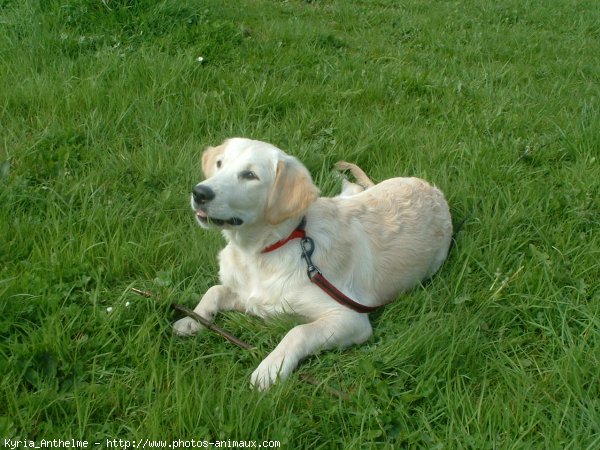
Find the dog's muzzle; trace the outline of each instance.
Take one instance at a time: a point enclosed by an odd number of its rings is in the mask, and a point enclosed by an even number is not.
[[[192,191],[192,196],[197,219],[202,223],[207,224],[212,224],[218,226],[230,225],[235,226],[243,225],[243,220],[239,218],[235,217],[227,219],[222,219],[210,217],[206,211],[205,208],[208,203],[215,198],[215,193],[210,187],[199,184],[194,187]]]

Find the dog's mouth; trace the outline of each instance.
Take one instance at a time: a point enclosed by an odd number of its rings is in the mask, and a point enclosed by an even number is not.
[[[206,212],[202,210],[196,210],[196,217],[201,223],[208,224],[212,224],[220,227],[225,225],[238,226],[243,224],[243,220],[239,218],[234,217],[227,219],[220,219],[208,216]]]

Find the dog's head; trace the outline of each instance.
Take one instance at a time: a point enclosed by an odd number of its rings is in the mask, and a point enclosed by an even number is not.
[[[297,159],[268,143],[240,138],[233,138],[216,147],[210,147],[202,154],[202,169],[206,179],[192,189],[191,204],[200,225],[206,228],[226,229],[254,224],[265,224],[276,225],[292,218],[301,216],[318,195],[318,190],[313,183],[309,172]]]

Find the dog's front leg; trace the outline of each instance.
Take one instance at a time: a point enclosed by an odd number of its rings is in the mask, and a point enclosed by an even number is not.
[[[262,391],[268,388],[278,379],[285,380],[302,359],[317,352],[322,349],[328,349],[338,347],[343,347],[364,342],[371,336],[372,329],[367,315],[355,313],[350,312],[337,313],[320,318],[313,322],[297,326],[291,330],[287,334],[278,345],[261,363],[251,376],[251,384]]]
[[[225,286],[221,285],[215,285],[208,289],[194,310],[199,315],[212,322],[215,316],[219,311],[234,310],[243,310],[243,306],[238,296],[232,290]],[[173,326],[174,332],[181,336],[190,336],[195,334],[203,327],[196,321],[188,316],[175,322]]]

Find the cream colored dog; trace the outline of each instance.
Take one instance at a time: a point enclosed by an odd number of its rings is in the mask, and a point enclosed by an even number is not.
[[[252,385],[265,390],[278,379],[286,379],[302,359],[322,349],[348,346],[366,341],[372,332],[368,316],[337,302],[307,277],[307,263],[302,257],[300,239],[291,239],[273,251],[263,253],[264,249],[290,236],[305,217],[305,233],[314,240],[313,262],[336,288],[355,301],[368,306],[384,305],[437,271],[447,256],[452,234],[451,218],[447,203],[441,191],[418,178],[393,178],[374,185],[358,167],[348,163],[338,163],[339,169],[351,169],[360,184],[345,183],[341,196],[321,199],[308,171],[297,159],[268,143],[235,137],[205,151],[202,158],[202,168],[206,179],[194,187],[190,203],[202,228],[221,230],[228,243],[219,255],[221,284],[209,288],[194,311],[211,321],[219,311],[236,310],[262,317],[291,312],[306,318],[306,323],[293,328],[250,376]],[[184,318],[173,324],[178,335],[194,335],[201,327],[194,319]]]

